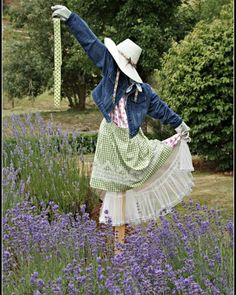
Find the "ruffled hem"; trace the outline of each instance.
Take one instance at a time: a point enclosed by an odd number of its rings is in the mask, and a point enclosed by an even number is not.
[[[168,214],[172,208],[182,201],[184,197],[190,194],[194,185],[191,171],[194,171],[191,154],[187,143],[182,139],[177,146],[173,150],[165,164],[140,187],[135,188],[128,190],[123,194],[120,192],[106,192],[103,200],[103,204],[101,208],[99,222],[102,223],[108,223],[108,217],[111,219],[113,227],[125,224],[136,224],[153,219],[155,219],[160,216],[161,211],[165,210],[164,214]],[[107,210],[108,214],[104,212]]]

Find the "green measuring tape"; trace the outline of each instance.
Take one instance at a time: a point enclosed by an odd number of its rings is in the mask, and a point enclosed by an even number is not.
[[[61,32],[60,19],[56,18],[53,18],[54,30],[54,103],[55,107],[60,108],[61,96],[61,67],[62,63],[61,44]]]

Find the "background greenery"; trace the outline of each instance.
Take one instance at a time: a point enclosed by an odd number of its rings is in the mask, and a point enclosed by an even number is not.
[[[164,57],[162,61],[162,67],[157,73],[157,84],[160,94],[178,114],[180,114],[185,121],[191,128],[192,141],[191,146],[193,152],[203,156],[209,160],[217,162],[218,168],[222,170],[228,169],[232,169],[233,165],[233,75],[233,30],[232,7],[230,3],[223,8],[218,18],[208,23],[202,21],[197,24],[192,32],[179,43],[173,43],[172,47]]]

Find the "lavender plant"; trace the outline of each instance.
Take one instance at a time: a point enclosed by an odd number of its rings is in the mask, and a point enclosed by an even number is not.
[[[84,164],[82,153],[77,151],[76,138],[79,135],[74,131],[72,135],[72,143],[68,133],[62,131],[59,127],[55,126],[52,119],[46,124],[40,115],[27,114],[22,117],[13,114],[10,122],[4,121],[4,129],[7,130],[14,144],[10,144],[6,139],[3,143],[3,206],[4,212],[14,204],[20,200],[35,200],[38,204],[41,200],[47,202],[53,201],[59,204],[61,209],[67,212],[77,212],[81,204],[86,204],[90,213],[98,203],[100,197],[89,187],[89,178],[85,176],[86,171],[81,171],[81,163]]]
[[[152,220],[145,224],[133,226],[126,238],[125,244],[120,244],[121,254],[113,254],[114,235],[109,216],[107,211],[108,224],[97,227],[95,221],[91,220],[85,210],[85,206],[81,206],[80,212],[75,215],[68,213],[60,213],[58,205],[52,202],[47,206],[43,203],[40,211],[29,202],[20,203],[6,212],[3,221],[3,240],[4,244],[3,259],[3,272],[4,294],[70,294],[141,294],[233,294],[233,222],[223,222],[220,212],[191,202],[182,204],[186,213],[181,215],[173,208],[171,214],[166,215],[164,210],[158,221]]]

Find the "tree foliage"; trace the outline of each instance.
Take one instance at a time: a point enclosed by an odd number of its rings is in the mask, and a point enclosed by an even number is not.
[[[232,158],[233,140],[232,136],[233,108],[233,30],[232,5],[230,4],[223,7],[219,18],[214,20],[210,23],[203,21],[199,22],[193,31],[184,40],[179,43],[175,43],[169,51],[164,57],[162,63],[162,69],[158,73],[158,91],[161,95],[176,112],[180,114],[189,126],[191,126],[191,133],[192,141],[191,145],[192,151],[218,163],[218,168],[223,170],[232,168]]]
[[[47,59],[43,63],[40,55],[31,48],[30,43],[27,38],[24,43],[17,40],[13,40],[9,49],[8,55],[4,58],[4,88],[8,93],[9,98],[12,99],[15,97],[22,98],[25,96],[28,96],[32,98],[40,94],[44,91],[48,81],[47,78],[49,78],[48,74]]]
[[[219,18],[220,13],[223,5],[230,3],[230,0],[183,0],[181,4],[178,8],[176,14],[176,18],[178,21],[173,29],[173,35],[176,36],[175,41],[179,41],[183,39],[186,35],[192,31],[194,27],[198,22],[202,20],[206,22],[210,22],[214,19]]]
[[[148,80],[153,72],[153,70],[159,68],[160,64],[160,58],[164,52],[168,50],[171,45],[172,39],[176,37],[173,34],[173,28],[178,22],[175,16],[178,7],[181,3],[181,0],[157,0],[149,1],[151,0],[134,1],[136,0],[120,1],[116,0],[111,2],[104,0],[97,1],[83,1],[82,5],[77,10],[91,23],[97,32],[99,32],[102,37],[111,37],[117,44],[127,38],[129,38],[136,43],[143,49],[138,65],[137,69],[144,81]]]
[[[6,52],[5,66],[4,70],[6,79],[7,89],[13,96],[20,98],[26,94],[27,89],[24,85],[31,83],[34,90],[33,94],[37,95],[46,89],[51,89],[53,85],[54,51],[53,27],[51,6],[56,3],[51,0],[46,3],[42,0],[33,0],[26,2],[21,1],[10,10],[11,20],[15,27],[22,30],[27,33],[28,39],[23,38],[19,42],[22,44],[16,45],[13,41],[10,45],[9,51]],[[85,97],[98,81],[98,72],[86,55],[77,41],[62,23],[62,97],[68,97],[70,107],[81,109],[85,108]],[[24,75],[26,64],[29,68],[28,75]],[[14,59],[9,58],[12,51],[14,54]],[[68,6],[73,10],[73,5],[68,2]],[[30,73],[37,73],[37,75],[30,75]],[[21,83],[23,87],[18,87]],[[12,39],[15,39],[13,34]],[[22,54],[25,57],[22,59]]]

